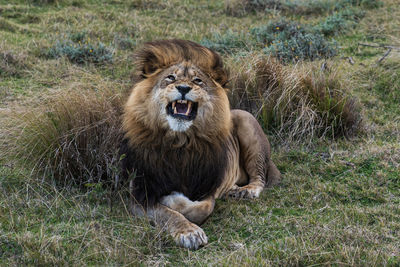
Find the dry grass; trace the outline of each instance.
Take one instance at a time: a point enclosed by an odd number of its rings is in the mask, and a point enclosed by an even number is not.
[[[119,148],[110,145],[118,142],[115,132],[124,90],[129,88],[130,75],[134,70],[131,58],[132,50],[145,41],[161,38],[181,38],[198,41],[229,30],[239,33],[267,24],[285,11],[247,12],[242,18],[226,15],[224,1],[190,0],[186,1],[170,0],[134,1],[115,0],[111,1],[55,0],[44,1],[0,0],[0,31],[3,52],[8,50],[18,62],[29,64],[25,69],[9,65],[19,71],[17,75],[5,74],[0,80],[0,266],[94,265],[131,266],[145,265],[232,266],[313,266],[317,265],[340,266],[400,266],[400,171],[399,52],[393,51],[381,64],[374,64],[386,50],[357,47],[357,42],[370,42],[399,45],[399,0],[386,0],[382,9],[365,10],[365,16],[356,27],[335,37],[340,47],[340,56],[352,56],[355,64],[351,65],[343,60],[328,61],[328,70],[320,71],[321,62],[282,66],[262,56],[261,48],[249,47],[253,54],[243,59],[240,51],[225,59],[233,74],[231,84],[237,82],[239,90],[232,90],[232,102],[252,111],[266,127],[273,147],[272,156],[284,178],[281,185],[267,190],[255,201],[218,200],[214,212],[203,226],[210,243],[199,251],[190,251],[177,247],[171,238],[146,220],[130,217],[124,197],[109,198],[112,192],[101,184],[90,183],[99,179],[97,167],[112,175],[113,154]],[[314,90],[329,95],[335,101],[356,95],[362,103],[362,112],[367,132],[353,138],[327,138],[333,131],[305,146],[306,142],[291,142],[290,133],[295,114],[300,116],[299,126],[319,121],[331,128],[319,115],[328,113],[316,103],[326,104],[323,97],[312,98]],[[107,65],[73,64],[66,58],[51,59],[40,57],[40,52],[55,43],[61,36],[80,32],[115,48],[114,61]],[[89,187],[57,186],[52,178],[50,169],[61,184],[66,178],[61,176],[56,167],[65,167],[66,161],[74,167],[74,173],[82,179],[68,183],[88,183]],[[304,16],[288,13],[288,17],[300,23],[316,25],[324,16]],[[287,114],[274,108],[279,98]],[[310,134],[317,135],[325,131],[304,132],[306,138]],[[286,98],[280,98],[279,92],[287,88]],[[10,156],[17,157],[25,165],[17,164]],[[263,110],[271,110],[272,118],[264,115]],[[41,175],[32,172],[32,164],[36,166]],[[295,113],[303,107],[310,107],[304,113]],[[103,147],[102,151],[89,150],[94,146]],[[119,44],[117,38],[128,42],[127,46]],[[80,139],[86,140],[80,148],[76,145]],[[286,119],[289,128],[280,128]],[[111,210],[109,200],[114,200]]]
[[[334,65],[325,70],[321,70],[318,66],[307,63],[301,63],[294,66],[283,66],[274,58],[252,54],[244,58],[235,59],[229,64],[234,67],[232,71],[233,75],[230,83],[231,91],[230,95],[232,107],[246,109],[255,115],[263,124],[266,129],[274,130],[286,142],[302,141],[306,140],[310,141],[315,137],[329,136],[334,138],[341,136],[350,137],[359,132],[362,128],[361,108],[349,89],[348,79],[345,78],[339,67]]]
[[[66,90],[53,92],[50,96],[37,100],[33,103],[27,103],[7,109],[2,114],[4,121],[0,130],[1,156],[14,159],[23,164],[33,167],[36,173],[40,173],[45,177],[52,177],[64,185],[94,183],[108,181],[115,173],[115,165],[118,160],[117,156],[120,140],[120,117],[123,98],[120,91],[113,89],[113,84],[97,76],[90,76],[92,83],[85,85],[96,89],[86,88],[80,84],[74,84]]]
[[[11,49],[7,48],[4,44],[0,44],[0,77],[13,76],[20,76],[25,72],[27,72],[27,70],[31,64],[29,64],[28,59],[27,61],[28,57],[25,53],[20,52],[16,52]]]

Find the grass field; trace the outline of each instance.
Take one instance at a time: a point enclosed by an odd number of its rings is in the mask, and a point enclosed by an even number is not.
[[[115,0],[111,1],[93,0],[0,0],[0,149],[0,265],[112,265],[123,266],[150,265],[295,266],[327,265],[342,266],[400,266],[400,6],[397,0],[329,1],[273,1]],[[36,154],[24,155],[24,164],[9,155],[18,155],[20,147],[9,141],[16,115],[28,110],[42,112],[51,107],[51,99],[71,90],[75,92],[92,92],[94,96],[110,89],[123,100],[130,85],[135,67],[132,62],[133,51],[144,42],[161,38],[181,38],[203,43],[220,51],[233,74],[246,74],[239,80],[232,79],[238,85],[255,83],[246,71],[248,59],[271,54],[282,60],[282,73],[292,74],[293,83],[304,74],[315,82],[320,71],[330,79],[323,86],[345,91],[358,107],[347,112],[363,119],[349,120],[358,130],[352,131],[343,122],[347,117],[336,116],[330,108],[315,108],[320,120],[306,120],[307,132],[290,127],[299,117],[284,122],[272,119],[277,109],[265,109],[257,115],[273,146],[273,158],[284,178],[280,185],[264,191],[260,199],[250,201],[226,199],[218,200],[215,211],[203,226],[210,243],[196,252],[179,248],[163,230],[142,218],[132,218],[127,210],[127,200],[123,193],[114,193],[100,183],[87,183],[84,188],[72,185],[61,186],[53,181],[50,175],[32,170],[30,160],[37,160]],[[265,34],[274,27],[305,28],[301,34],[308,43],[291,38],[293,49],[288,49],[281,31],[271,35]],[[385,58],[388,49],[364,46],[358,43],[390,45],[394,47]],[[252,109],[264,97],[242,107]],[[78,112],[86,107],[73,106]],[[310,46],[318,41],[320,46]],[[336,7],[336,2],[345,3]]]

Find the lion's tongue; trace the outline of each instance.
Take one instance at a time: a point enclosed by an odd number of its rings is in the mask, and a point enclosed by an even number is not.
[[[188,105],[185,103],[176,103],[175,108],[176,106],[176,112],[179,114],[186,114],[188,110]]]

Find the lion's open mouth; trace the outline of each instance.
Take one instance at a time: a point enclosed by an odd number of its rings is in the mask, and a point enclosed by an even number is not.
[[[173,117],[181,119],[190,120],[194,120],[196,116],[197,113],[198,103],[187,100],[178,100],[176,101],[170,102],[167,106],[167,114],[172,116]]]

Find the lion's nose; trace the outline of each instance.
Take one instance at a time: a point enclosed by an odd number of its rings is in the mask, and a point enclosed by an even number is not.
[[[180,85],[176,86],[176,89],[182,94],[182,98],[186,97],[185,96],[185,94],[187,94],[192,88],[190,86],[186,85]]]

